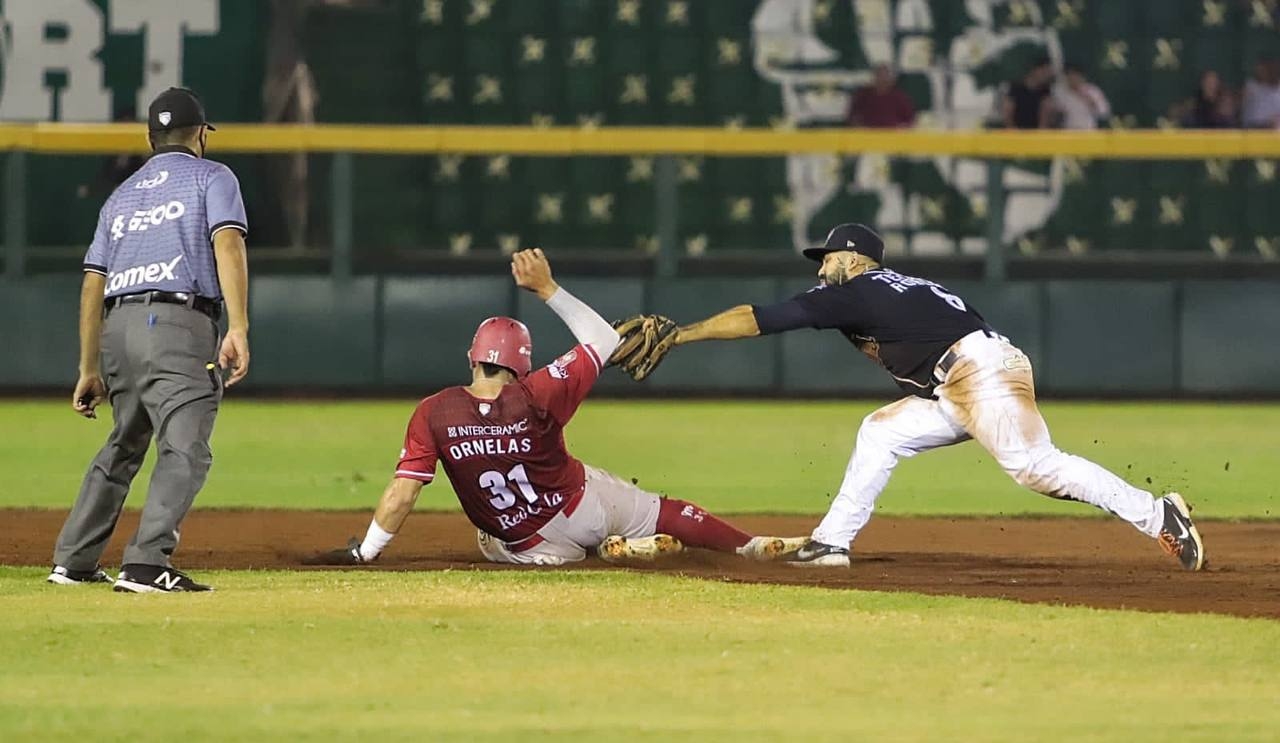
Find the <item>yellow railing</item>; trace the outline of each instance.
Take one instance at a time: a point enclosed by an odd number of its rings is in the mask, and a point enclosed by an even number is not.
[[[1086,132],[1068,131],[960,131],[825,129],[786,130],[677,127],[644,127],[574,128],[225,124],[211,136],[211,150],[242,153],[337,152],[384,154],[634,155],[693,154],[728,156],[772,156],[805,153],[875,153],[909,155],[949,155],[992,158],[1045,158],[1057,156],[1126,159],[1280,158],[1280,132],[1227,130],[1223,131],[1163,130]],[[148,149],[144,129],[138,124],[0,124],[0,151],[17,150],[47,153],[101,153],[144,152]]]

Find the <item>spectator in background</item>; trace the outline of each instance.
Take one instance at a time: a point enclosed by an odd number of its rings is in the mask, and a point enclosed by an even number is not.
[[[104,158],[93,182],[79,185],[76,196],[83,198],[103,199],[146,163],[147,157],[141,154],[121,154]],[[116,123],[137,123],[136,109],[130,106],[118,111],[112,120]]]
[[[1201,74],[1198,88],[1194,97],[1174,107],[1171,117],[1182,127],[1199,129],[1230,128],[1239,126],[1238,106],[1235,94],[1223,85],[1220,75],[1215,70],[1206,70]]]
[[[1254,66],[1254,76],[1245,84],[1243,106],[1243,125],[1248,128],[1280,128],[1280,62],[1273,58],[1262,58]]]
[[[875,66],[872,85],[859,88],[851,98],[847,119],[848,125],[856,127],[879,128],[898,128],[909,127],[914,124],[916,113],[912,100],[897,84],[896,74],[890,66],[882,63]]]
[[[1093,130],[1110,117],[1110,106],[1108,100],[1099,88],[1087,80],[1082,70],[1074,65],[1065,65],[1064,70],[1064,77],[1053,87],[1052,98],[1053,107],[1060,116],[1059,125],[1064,129]]]
[[[1054,111],[1049,91],[1055,75],[1049,57],[1041,57],[1034,62],[1022,79],[1010,84],[1002,102],[1002,120],[1006,128],[1029,129],[1048,128]]]

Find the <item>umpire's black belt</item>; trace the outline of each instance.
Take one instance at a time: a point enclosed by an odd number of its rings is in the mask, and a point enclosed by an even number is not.
[[[161,303],[181,305],[202,313],[216,321],[220,319],[222,312],[222,302],[193,294],[180,292],[149,291],[140,293],[111,297],[104,301],[105,310],[109,311],[123,304],[144,304]]]

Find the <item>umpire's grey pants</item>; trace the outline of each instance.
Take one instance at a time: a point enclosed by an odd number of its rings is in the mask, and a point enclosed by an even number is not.
[[[153,434],[156,442],[157,459],[138,530],[124,552],[123,563],[170,567],[170,559],[178,543],[181,523],[204,482],[213,459],[209,443],[222,394],[221,377],[206,366],[216,360],[220,331],[208,316],[176,304],[124,304],[109,312],[103,324],[101,364],[115,424],[107,441],[90,466],[75,503],[58,537],[53,563],[74,571],[95,569],[117,523],[131,483],[142,464]]]

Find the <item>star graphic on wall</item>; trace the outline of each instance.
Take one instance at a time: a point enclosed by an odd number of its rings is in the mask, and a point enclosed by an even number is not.
[[[458,181],[460,174],[460,168],[464,160],[464,156],[454,155],[442,155],[437,158],[437,168],[436,179],[443,182]]]
[[[499,155],[488,158],[486,165],[486,175],[490,177],[501,179],[509,179],[510,175],[509,171],[511,159],[509,155]]]
[[[465,21],[469,25],[475,25],[491,18],[494,4],[494,0],[471,0],[470,5],[470,11]]]
[[[502,101],[501,81],[498,77],[490,75],[478,75],[475,80],[476,90],[473,96],[473,103],[477,104],[490,103],[498,103]]]
[[[473,237],[471,233],[459,233],[449,235],[449,252],[455,255],[460,255],[468,253],[472,247]]]
[[[1158,220],[1160,224],[1173,226],[1182,225],[1184,221],[1184,211],[1186,196],[1161,196],[1159,200],[1159,211]]]
[[[701,256],[705,254],[710,240],[706,234],[698,234],[689,237],[685,241],[685,250],[688,255],[696,257]]]
[[[646,182],[651,181],[653,177],[654,161],[653,157],[632,157],[629,161],[629,166],[626,178],[628,182]]]
[[[672,79],[672,85],[667,97],[668,103],[676,104],[691,105],[695,104],[695,92],[696,74],[689,74],[687,75],[679,76]]]
[[[596,50],[596,38],[587,36],[589,37],[577,37],[572,40],[570,50],[570,65],[591,65],[595,63],[596,59],[595,48]]]
[[[1220,27],[1225,25],[1226,15],[1226,4],[1224,0],[1204,0],[1202,5],[1203,11],[1202,22],[1205,27]]]
[[[643,75],[626,75],[623,79],[623,83],[622,90],[619,97],[619,101],[624,104],[642,104],[647,103],[648,99],[647,86],[647,76]]]
[[[632,25],[637,25],[639,22],[640,0],[618,0],[616,15],[616,19],[621,23]]]
[[[498,233],[497,238],[500,250],[504,254],[510,255],[519,249],[520,242],[520,238],[518,234],[510,233]]]
[[[427,79],[427,101],[437,101],[448,102],[453,100],[453,77],[430,73]]]
[[[609,223],[613,221],[613,211],[615,200],[614,194],[597,194],[587,196],[588,217],[590,221],[600,223]]]
[[[535,63],[544,61],[547,41],[543,38],[527,35],[521,38],[521,61],[525,63]]]
[[[1128,66],[1128,58],[1129,46],[1127,41],[1111,41],[1106,43],[1104,55],[1103,66],[1112,69],[1126,69]]]
[[[678,162],[678,167],[677,178],[678,182],[692,182],[701,180],[702,176],[702,163],[700,159],[694,158],[681,158]]]
[[[435,25],[441,25],[443,21],[444,0],[424,0],[421,18],[422,21]]]
[[[537,223],[560,223],[563,219],[563,207],[564,195],[559,193],[552,194],[545,193],[537,195],[537,209],[535,219]]]
[[[1114,224],[1127,225],[1133,222],[1136,214],[1137,204],[1136,199],[1128,198],[1116,197],[1111,199],[1110,203],[1112,211]]]
[[[668,24],[675,25],[687,26],[689,22],[689,3],[685,0],[671,0],[668,2],[666,18]]]
[[[724,66],[741,64],[742,59],[742,46],[740,42],[729,38],[719,38],[717,41],[717,64]]]

